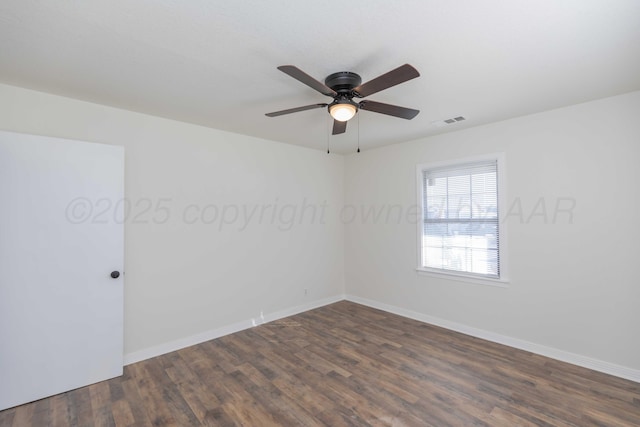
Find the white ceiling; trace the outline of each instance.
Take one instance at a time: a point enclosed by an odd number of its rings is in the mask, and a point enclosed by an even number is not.
[[[263,113],[331,100],[275,69],[278,65],[294,64],[320,81],[335,71],[355,71],[366,81],[407,62],[419,70],[421,77],[371,96],[373,100],[422,110],[412,122],[362,110],[350,123],[345,134],[330,138],[332,152],[354,152],[359,136],[362,149],[409,140],[640,89],[640,1],[636,0],[353,0],[247,0],[237,1],[205,0],[1,0],[0,5],[0,82],[258,137],[325,150],[331,123],[327,111],[319,109],[268,119]],[[462,115],[468,120],[445,127],[437,127],[432,122]]]

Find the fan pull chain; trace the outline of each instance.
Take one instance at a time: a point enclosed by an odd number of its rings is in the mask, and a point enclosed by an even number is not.
[[[330,125],[331,121],[329,120],[328,122],[329,124],[327,128],[327,154],[330,154],[329,144],[330,142]]]
[[[360,153],[360,118],[359,120],[360,114],[358,114],[357,121],[357,135],[357,153]]]

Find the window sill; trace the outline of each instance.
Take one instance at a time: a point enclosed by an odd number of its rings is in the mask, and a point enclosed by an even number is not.
[[[415,269],[419,275],[426,276],[455,281],[469,283],[493,286],[504,288],[508,288],[509,282],[508,280],[503,278],[499,279],[495,279],[485,278],[456,273],[454,272],[448,273],[420,267]]]

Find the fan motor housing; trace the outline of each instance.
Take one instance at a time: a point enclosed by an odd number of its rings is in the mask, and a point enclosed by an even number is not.
[[[335,91],[339,93],[350,92],[354,88],[358,86],[362,83],[361,77],[357,74],[352,72],[346,71],[338,72],[329,75],[325,80],[325,85],[329,87]]]

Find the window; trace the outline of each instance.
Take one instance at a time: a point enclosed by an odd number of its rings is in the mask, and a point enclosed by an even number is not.
[[[504,281],[502,241],[503,233],[499,219],[502,176],[502,155],[491,156],[445,164],[423,165],[418,166],[419,191],[422,210],[422,220],[419,225],[419,249],[420,259],[419,270],[427,272],[463,276],[494,281]]]

